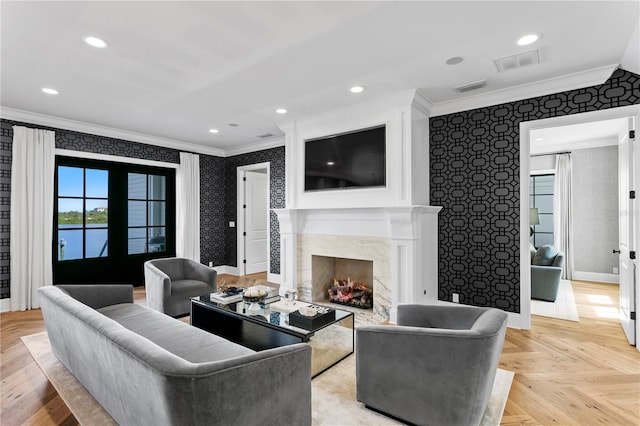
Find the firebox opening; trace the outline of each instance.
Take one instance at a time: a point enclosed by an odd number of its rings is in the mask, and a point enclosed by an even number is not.
[[[317,302],[332,302],[365,309],[373,309],[373,261],[312,255],[312,301]]]

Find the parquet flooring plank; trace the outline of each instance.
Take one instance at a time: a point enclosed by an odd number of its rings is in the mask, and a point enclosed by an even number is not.
[[[617,310],[618,286],[574,281],[574,293],[581,322],[574,322],[534,316],[531,331],[508,329],[499,368],[516,372],[502,420],[502,425],[596,425],[640,425],[640,352],[628,345],[615,314]],[[77,422],[29,355],[19,337],[45,330],[40,310],[0,313],[0,424],[9,426],[26,424],[76,426]],[[219,275],[219,282],[224,280],[230,285],[247,286],[266,283],[266,273],[246,277]],[[134,301],[145,304],[146,295],[143,287],[134,288]]]

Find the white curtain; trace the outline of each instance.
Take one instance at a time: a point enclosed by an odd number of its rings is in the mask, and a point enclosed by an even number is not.
[[[13,131],[11,183],[10,246],[11,259],[10,264],[10,291],[12,311],[25,310],[39,307],[37,288],[53,284],[52,257],[55,150],[55,133],[51,131],[14,126]]]
[[[572,198],[571,165],[571,158],[570,154],[557,154],[556,159],[554,197],[554,244],[557,249],[564,252],[565,256],[564,268],[562,277],[571,281],[573,270],[572,242],[571,211]]]
[[[176,252],[178,257],[182,257],[191,259],[200,263],[200,179],[199,156],[194,154],[180,152],[180,165],[177,171],[177,206],[176,210],[177,218]]]

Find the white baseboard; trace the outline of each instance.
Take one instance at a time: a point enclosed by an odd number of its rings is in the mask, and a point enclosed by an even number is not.
[[[11,300],[10,298],[6,298],[4,299],[0,299],[0,312],[7,312],[11,310]]]
[[[581,271],[574,271],[573,276],[573,280],[591,281],[608,283],[612,283],[619,284],[619,274],[598,273]]]
[[[218,272],[218,274],[225,274],[238,276],[238,268],[233,266],[223,265],[219,265],[221,266],[216,266],[212,268]]]

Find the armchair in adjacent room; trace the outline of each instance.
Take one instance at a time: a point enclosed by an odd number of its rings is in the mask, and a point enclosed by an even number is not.
[[[356,370],[357,386],[357,399],[368,407],[416,425],[479,425],[489,401],[505,337],[507,322],[507,314],[499,309],[474,307],[462,305],[399,305],[396,325],[364,326],[357,328]]]
[[[555,302],[557,296],[561,278],[565,255],[563,251],[557,251],[555,247],[547,244],[542,246],[532,253],[531,264],[531,298],[534,299]]]
[[[217,287],[217,272],[211,268],[189,259],[183,258],[164,258],[149,260],[144,265],[146,294],[147,298],[147,305],[151,308],[174,317],[184,316],[190,314],[190,298],[209,293],[215,292]]]

